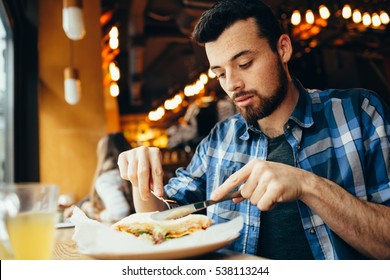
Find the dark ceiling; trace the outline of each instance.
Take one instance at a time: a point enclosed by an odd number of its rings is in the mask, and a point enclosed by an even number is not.
[[[142,112],[147,112],[158,107],[165,100],[175,94],[197,78],[201,72],[207,70],[208,65],[203,49],[190,41],[189,37],[196,21],[204,10],[214,5],[215,0],[102,0],[102,13],[113,12],[113,17],[103,25],[103,31],[107,32],[112,25],[118,25],[120,33],[120,52],[116,59],[122,73],[119,83],[121,93],[118,98],[121,114],[128,114]],[[297,7],[297,1],[281,0],[273,1],[266,1],[279,17],[284,28],[293,38],[295,55],[294,60],[299,60],[316,48],[332,48],[343,49],[370,56],[381,58],[390,56],[390,29],[388,25],[379,29],[361,28],[341,18],[340,15],[329,18],[326,27],[316,24],[316,30],[312,27],[308,27],[308,34],[299,33],[293,29],[289,19],[292,11],[298,8],[305,10],[311,6],[313,10],[325,1],[302,1]],[[353,0],[348,2],[354,7],[373,12],[383,9],[389,14],[390,1]],[[328,8],[333,12],[340,9],[340,3],[346,1],[326,1]]]

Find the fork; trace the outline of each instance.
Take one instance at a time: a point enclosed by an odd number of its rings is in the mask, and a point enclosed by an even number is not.
[[[160,200],[165,203],[169,210],[170,209],[176,208],[180,206],[175,200],[167,199],[161,196],[155,195],[157,194],[153,191],[151,191],[151,192],[154,196]]]

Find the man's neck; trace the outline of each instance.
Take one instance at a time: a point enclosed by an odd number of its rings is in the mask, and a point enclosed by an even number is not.
[[[282,135],[284,132],[284,127],[293,111],[298,101],[299,96],[299,92],[291,79],[288,86],[287,95],[278,108],[269,116],[258,121],[259,127],[263,133],[267,135],[268,137],[273,138]]]

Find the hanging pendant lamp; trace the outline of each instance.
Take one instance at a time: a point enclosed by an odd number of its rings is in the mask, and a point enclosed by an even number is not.
[[[73,42],[74,41],[70,40],[70,46],[69,44],[70,54],[70,62],[69,66],[64,69],[64,97],[66,102],[71,105],[75,105],[76,104],[80,101],[81,97],[81,82],[78,69],[73,66],[74,64],[74,57]]]
[[[68,38],[75,41],[80,40],[85,36],[86,32],[83,17],[82,4],[82,0],[63,0],[62,21],[64,31]]]
[[[79,73],[77,69],[75,68],[70,67],[66,67],[64,71],[64,94],[65,100],[68,104],[73,105],[77,104],[79,101],[81,97],[81,82],[79,78]]]

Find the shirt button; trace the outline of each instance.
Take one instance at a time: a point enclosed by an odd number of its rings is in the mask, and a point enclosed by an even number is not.
[[[315,229],[314,228],[310,228],[309,233],[313,235],[314,233],[315,235]]]
[[[297,149],[300,150],[301,148],[301,146],[299,145],[297,145]]]

